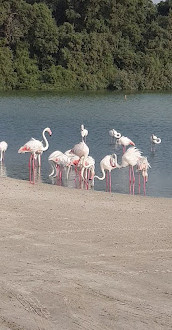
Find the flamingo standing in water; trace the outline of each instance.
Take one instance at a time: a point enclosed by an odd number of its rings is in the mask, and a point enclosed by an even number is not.
[[[111,193],[111,171],[116,168],[119,168],[119,164],[117,162],[117,156],[115,153],[111,155],[106,155],[100,162],[100,167],[103,175],[100,177],[96,175],[96,176],[93,177],[96,178],[100,180],[104,180],[106,176],[106,190],[108,190],[108,172],[109,174],[109,190]]]
[[[135,184],[135,179],[134,170],[134,166],[136,166],[138,162],[141,157],[141,153],[140,150],[135,147],[129,147],[126,152],[123,154],[122,158],[122,162],[120,166],[120,168],[123,168],[129,166],[129,190],[131,195],[131,180],[133,184],[133,194],[134,196]]]
[[[148,169],[151,168],[151,167],[147,159],[147,157],[143,156],[141,156],[138,160],[137,164],[137,168],[139,175],[139,195],[140,193],[140,173],[142,173],[143,179],[143,185],[144,195],[146,195],[146,183],[148,180]]]
[[[154,152],[155,150],[155,146],[156,144],[160,144],[161,142],[161,138],[159,138],[153,134],[152,134],[150,139],[151,141],[151,151]]]
[[[38,165],[40,168],[41,164],[41,154],[49,148],[49,144],[47,139],[45,135],[45,132],[49,132],[50,137],[52,133],[50,128],[48,127],[44,129],[42,133],[43,139],[43,142],[42,141],[32,138],[27,142],[20,148],[19,147],[18,153],[24,153],[28,152],[32,154],[31,155],[29,159],[29,177],[30,183],[35,183],[34,168],[35,170],[35,160],[39,159],[38,160]],[[33,181],[31,173],[33,170]],[[43,145],[43,143],[44,141],[45,145]]]
[[[81,133],[82,141],[86,142],[86,138],[88,135],[88,130],[84,128],[84,126],[82,123],[81,128]]]
[[[5,141],[1,141],[0,144],[0,162],[4,161],[4,159],[5,153],[8,147],[8,145]]]
[[[62,172],[64,168],[68,168],[67,174],[67,178],[68,180],[69,167],[70,169],[71,162],[69,157],[60,151],[54,151],[48,158],[48,160],[51,165],[52,169],[52,171],[49,176],[53,176],[53,177],[57,176],[57,168],[59,171],[59,175],[60,181],[62,178]]]
[[[71,150],[71,153],[73,153],[80,158],[83,157],[83,164],[85,167],[85,161],[89,154],[89,148],[83,140],[82,142],[79,142],[81,143],[75,145]]]
[[[130,145],[135,146],[135,143],[127,137],[123,136],[121,136],[118,140],[117,138],[116,144],[118,145],[122,145],[123,147],[123,153],[125,153],[126,149],[126,147]]]
[[[109,134],[111,138],[111,143],[115,142],[114,141],[114,139],[119,139],[121,137],[121,133],[117,132],[115,129],[111,129],[110,131],[109,129]]]

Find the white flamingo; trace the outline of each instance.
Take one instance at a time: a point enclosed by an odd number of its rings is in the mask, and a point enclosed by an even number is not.
[[[132,140],[127,137],[123,136],[120,137],[120,138],[116,140],[116,144],[118,145],[122,145],[123,147],[123,154],[126,150],[126,147],[130,145],[135,146],[135,144]]]
[[[116,154],[112,154],[110,155],[106,155],[100,162],[100,168],[102,172],[102,177],[96,176],[93,177],[96,178],[100,180],[104,180],[106,176],[106,191],[108,188],[108,172],[109,174],[109,190],[111,193],[111,171],[116,168],[119,168],[119,164],[117,162],[117,156]]]
[[[111,129],[110,131],[109,129],[109,134],[111,138],[111,141],[113,144],[114,140],[115,139],[119,139],[121,137],[121,133],[117,132],[115,129]]]
[[[141,156],[138,160],[137,164],[137,168],[139,175],[139,194],[140,192],[140,173],[142,173],[143,179],[143,185],[144,195],[146,195],[146,183],[148,180],[148,169],[151,168],[151,167],[147,159],[147,157],[143,156]]]
[[[82,141],[85,141],[86,143],[86,138],[88,135],[88,130],[84,128],[84,126],[82,123],[81,128],[81,133]]]
[[[155,146],[156,144],[160,144],[161,142],[161,138],[157,137],[156,135],[152,134],[150,139],[151,141],[151,151],[155,151]]]
[[[121,168],[123,168],[129,166],[129,190],[131,194],[131,180],[133,184],[133,193],[134,195],[135,185],[135,179],[134,170],[134,166],[136,166],[138,162],[141,157],[141,151],[135,147],[129,147],[125,153],[124,153],[122,157],[122,161],[120,167]]]
[[[51,172],[49,175],[49,176],[53,176],[55,177],[57,173],[56,162],[56,161],[60,155],[64,155],[63,154],[61,151],[57,150],[55,151],[49,155],[48,160],[48,161],[51,166],[52,171]]]
[[[79,142],[81,143],[75,145],[71,150],[71,153],[73,153],[80,158],[83,157],[83,166],[85,166],[85,161],[89,154],[89,148],[83,140],[82,142]]]
[[[83,157],[81,157],[80,162],[79,161],[78,165],[81,169],[81,177],[86,183],[88,189],[88,182],[90,179],[92,187],[94,184],[95,167],[95,160],[92,156],[88,156],[85,160],[85,162],[83,165]]]
[[[8,145],[5,141],[1,141],[0,144],[0,162],[4,161],[4,159],[5,153],[8,147]]]
[[[52,133],[50,128],[48,127],[44,129],[42,133],[43,139],[44,140],[42,141],[32,138],[27,142],[20,148],[19,147],[18,153],[27,153],[27,152],[31,153],[31,155],[29,161],[29,178],[31,183],[35,183],[34,172],[35,164],[35,160],[38,159],[38,165],[40,168],[41,164],[41,154],[49,148],[49,144],[47,138],[45,137],[45,133],[48,132],[51,137],[51,135]],[[33,181],[31,178],[31,169],[33,172]],[[43,145],[43,143],[44,141],[45,145]]]

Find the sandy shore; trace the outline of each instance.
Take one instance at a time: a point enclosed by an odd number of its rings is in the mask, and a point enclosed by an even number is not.
[[[77,190],[43,184],[32,186],[28,182],[5,178],[0,178],[1,184],[0,197],[1,201],[0,240],[0,330],[99,330],[134,329],[172,329],[172,247],[171,243],[172,231],[172,199],[154,198],[139,196],[119,195],[100,192]]]

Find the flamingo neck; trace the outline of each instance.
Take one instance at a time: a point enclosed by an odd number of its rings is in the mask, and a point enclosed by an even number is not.
[[[101,169],[102,171],[103,176],[102,177],[96,176],[93,177],[96,178],[100,180],[104,180],[105,178],[105,170],[103,168]]]
[[[45,142],[45,145],[42,150],[45,151],[49,148],[49,144],[47,139],[45,135],[46,130],[44,129],[42,134],[44,142]]]

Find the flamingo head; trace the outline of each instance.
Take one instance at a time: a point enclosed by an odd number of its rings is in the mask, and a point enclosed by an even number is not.
[[[52,132],[50,128],[48,126],[47,129],[46,127],[44,131],[49,133],[50,137],[52,134]]]

